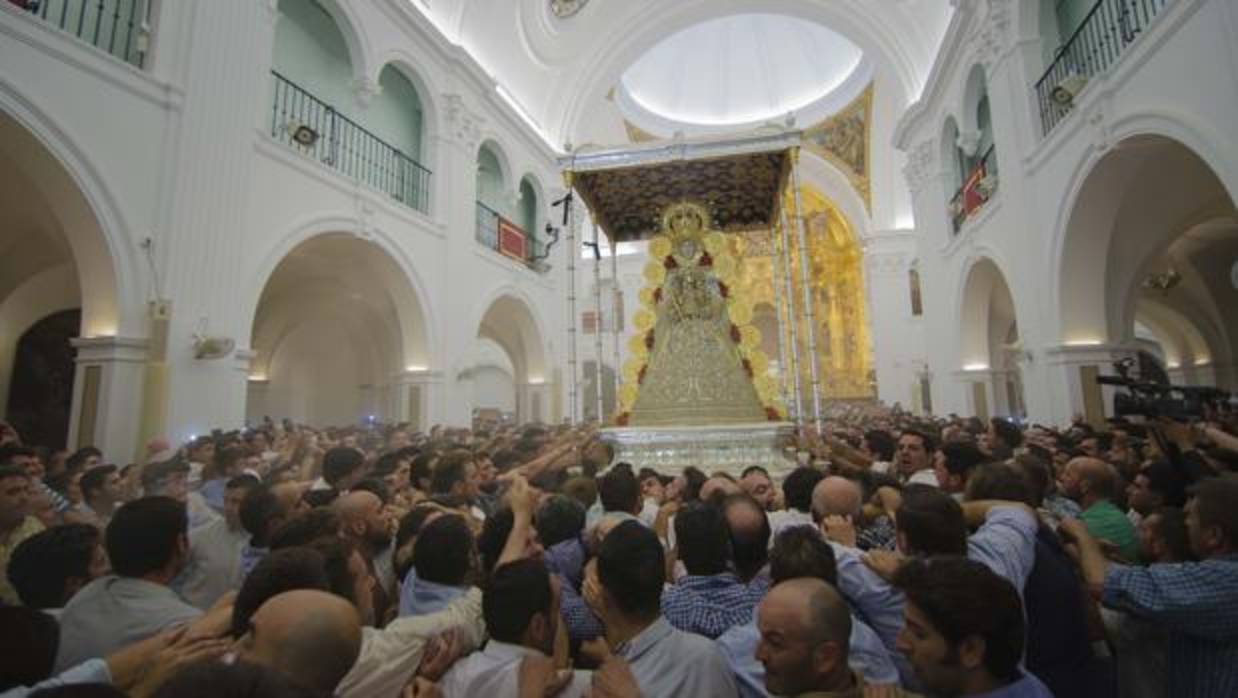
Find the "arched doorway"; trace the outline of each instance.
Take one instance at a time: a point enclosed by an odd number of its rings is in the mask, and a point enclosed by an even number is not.
[[[20,113],[10,114],[0,109],[0,169],[6,182],[0,189],[0,401],[11,419],[21,420],[25,414],[40,413],[51,420],[24,438],[34,444],[98,445],[110,451],[109,456],[128,459],[134,446],[140,405],[134,405],[131,416],[99,412],[99,391],[73,392],[76,369],[68,339],[89,336],[103,343],[112,342],[124,324],[132,332],[132,318],[122,318],[119,285],[108,236],[77,173],[60,156],[73,150],[51,140],[49,134],[33,132],[25,123],[45,128],[50,122],[26,121]],[[32,382],[59,386],[53,403],[31,402],[12,391],[30,389]],[[91,373],[100,380],[116,366],[101,359]],[[117,387],[117,392],[140,397],[141,385]],[[54,404],[68,416],[52,418],[47,411]],[[67,390],[73,408],[64,407],[61,389]],[[82,414],[91,415],[84,425],[77,423]],[[34,325],[48,317],[56,317],[40,327]],[[72,369],[64,376],[66,355]],[[75,426],[81,433],[69,442]],[[128,278],[130,287],[141,279]],[[75,311],[73,316],[59,314],[64,311]],[[46,375],[30,375],[46,369]]]
[[[251,338],[253,352],[247,404],[247,420],[253,423],[267,416],[318,425],[345,425],[370,419],[396,421],[421,417],[423,410],[411,405],[405,392],[415,374],[424,373],[428,366],[426,331],[420,300],[404,269],[380,245],[342,232],[315,236],[297,246],[281,260],[267,280],[256,309]]]
[[[980,258],[969,268],[963,289],[959,334],[960,366],[969,402],[974,414],[982,417],[993,416],[1023,417],[1025,413],[1020,363],[1025,355],[1020,337],[1014,302],[1004,274],[990,258]]]
[[[515,418],[517,422],[542,421],[546,419],[547,395],[545,394],[548,370],[541,332],[530,307],[519,296],[504,293],[491,301],[481,318],[476,335],[481,340],[487,340],[501,349],[511,369],[514,387]],[[471,403],[470,410],[482,407]]]
[[[22,335],[17,344],[6,408],[7,419],[26,442],[56,448],[66,447],[75,370],[73,349],[69,341],[78,334],[81,321],[81,310],[73,309],[58,312],[39,320]]]
[[[1063,345],[1101,344],[1134,349],[1136,320],[1161,327],[1160,335],[1182,355],[1178,374],[1170,367],[1170,378],[1231,388],[1238,386],[1234,362],[1235,342],[1238,338],[1238,314],[1233,313],[1238,292],[1231,275],[1238,258],[1238,212],[1229,193],[1206,161],[1181,142],[1163,136],[1143,135],[1124,139],[1090,168],[1079,189],[1059,247],[1056,308]]]

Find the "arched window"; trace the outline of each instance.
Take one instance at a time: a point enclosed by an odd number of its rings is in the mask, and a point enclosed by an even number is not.
[[[505,191],[504,173],[499,156],[490,144],[486,143],[481,146],[478,152],[476,180],[477,188],[477,200],[500,215],[508,214]]]

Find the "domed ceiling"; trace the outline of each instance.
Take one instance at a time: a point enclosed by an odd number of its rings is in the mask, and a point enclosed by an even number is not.
[[[693,126],[734,128],[783,118],[789,114],[822,111],[825,102],[840,102],[853,97],[870,75],[863,51],[848,39],[821,24],[792,16],[771,14],[738,14],[705,21],[677,32],[657,43],[624,71],[614,96],[625,117],[647,130],[667,133],[674,130],[694,131]],[[838,100],[829,99],[836,93],[841,93]]]

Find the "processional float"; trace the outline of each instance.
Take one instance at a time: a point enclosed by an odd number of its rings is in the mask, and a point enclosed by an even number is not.
[[[635,312],[615,410],[600,433],[614,447],[616,460],[675,474],[687,466],[738,471],[759,464],[777,473],[795,466],[788,450],[797,425],[821,424],[821,394],[815,331],[798,331],[816,327],[797,166],[802,132],[778,129],[722,139],[679,139],[611,149],[580,150],[560,160],[568,187],[579,195],[591,215],[595,239],[599,228],[609,239],[614,275],[614,251],[619,243],[645,241],[647,249],[639,307]],[[774,246],[773,280],[778,330],[778,371],[761,348],[761,333],[753,323],[753,305],[735,282],[745,262],[745,232],[768,230]],[[569,410],[574,422],[578,417],[575,269],[583,215],[578,207],[568,221],[569,289]],[[598,255],[594,255],[596,367],[602,364]],[[799,366],[809,366],[811,395],[803,395]],[[598,411],[601,415],[601,371],[595,371]],[[802,298],[795,298],[797,272]]]

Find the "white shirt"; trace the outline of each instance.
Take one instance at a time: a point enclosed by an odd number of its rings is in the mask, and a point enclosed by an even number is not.
[[[490,640],[482,651],[476,652],[456,662],[439,683],[444,698],[465,698],[478,697],[495,698],[518,695],[518,681],[521,662],[525,656],[542,656],[537,650],[519,645]],[[572,678],[564,690],[557,695],[563,698],[577,698],[585,694],[591,683],[591,673],[582,671],[574,671]]]
[[[916,470],[908,479],[907,484],[922,484],[934,487],[939,487],[939,483],[935,471],[931,468]]]
[[[403,688],[417,668],[428,640],[453,628],[462,628],[462,645],[465,651],[477,648],[484,636],[484,626],[481,615],[481,590],[472,587],[465,595],[454,601],[441,611],[427,615],[398,617],[382,629],[364,627],[360,652],[357,660],[347,675],[342,679],[335,692],[336,698],[399,698]]]
[[[244,576],[241,564],[241,552],[249,538],[249,534],[242,529],[234,530],[229,528],[225,519],[221,518],[211,523],[194,530],[189,535],[189,558],[180,579],[179,589],[185,600],[197,607],[205,610],[226,593],[239,588]]]
[[[816,523],[810,513],[801,511],[797,509],[786,509],[769,513],[768,517],[771,530],[770,543],[771,548],[778,534],[782,531],[797,526],[810,526],[816,529]]]

